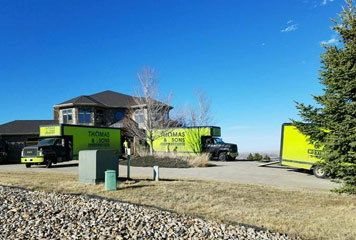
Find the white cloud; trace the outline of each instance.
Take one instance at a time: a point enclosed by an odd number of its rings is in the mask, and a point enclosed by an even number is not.
[[[334,2],[334,0],[323,0],[321,4],[321,6],[323,6],[327,5],[328,2]]]
[[[327,45],[338,44],[339,41],[335,38],[331,38],[331,39],[325,41],[321,41],[321,44]]]
[[[287,23],[287,25],[291,24],[293,21],[294,20],[289,20]]]
[[[262,47],[266,46],[266,43],[261,43],[261,46],[264,46]]]
[[[298,29],[298,24],[293,24],[286,27],[286,28],[281,30],[282,33],[285,33],[295,31]]]

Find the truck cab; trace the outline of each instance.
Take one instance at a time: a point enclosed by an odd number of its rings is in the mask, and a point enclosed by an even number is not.
[[[222,161],[230,160],[235,159],[238,154],[237,144],[226,143],[219,137],[202,137],[202,142],[203,146],[202,148],[204,152],[210,153],[213,157],[217,158]]]
[[[31,167],[31,165],[35,164],[39,165],[40,164],[45,164],[48,169],[54,164],[61,162],[70,160],[70,148],[64,138],[46,138],[39,141],[37,145],[25,147],[22,151],[21,156],[21,162],[26,164],[27,168]]]

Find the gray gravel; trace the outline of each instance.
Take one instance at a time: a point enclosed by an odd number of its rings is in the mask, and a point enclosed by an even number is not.
[[[175,213],[114,201],[96,199],[83,195],[69,195],[25,190],[0,186],[0,239],[293,239],[287,235],[241,226],[226,225],[215,222],[180,215]]]

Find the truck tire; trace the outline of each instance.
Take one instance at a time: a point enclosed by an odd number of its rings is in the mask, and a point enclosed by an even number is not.
[[[220,152],[218,156],[220,161],[227,161],[228,157],[227,152]]]
[[[25,164],[26,168],[30,168],[31,166],[31,164],[29,163],[27,163]]]
[[[314,166],[313,169],[313,175],[314,173],[315,177],[320,178],[326,178],[327,174],[325,170],[322,167],[318,166]]]
[[[53,163],[51,159],[48,159],[46,163],[46,168],[51,168],[52,167],[52,163]]]

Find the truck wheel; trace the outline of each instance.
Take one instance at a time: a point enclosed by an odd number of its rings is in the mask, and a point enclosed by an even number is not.
[[[31,166],[31,164],[29,163],[27,163],[25,164],[26,168],[30,168]]]
[[[48,159],[46,163],[46,168],[51,168],[52,166],[52,160],[50,159]]]
[[[222,161],[227,161],[227,153],[226,152],[222,152],[220,153],[219,154],[219,160]]]
[[[319,166],[314,166],[313,169],[313,174],[318,178],[325,178],[327,174],[325,170]]]

